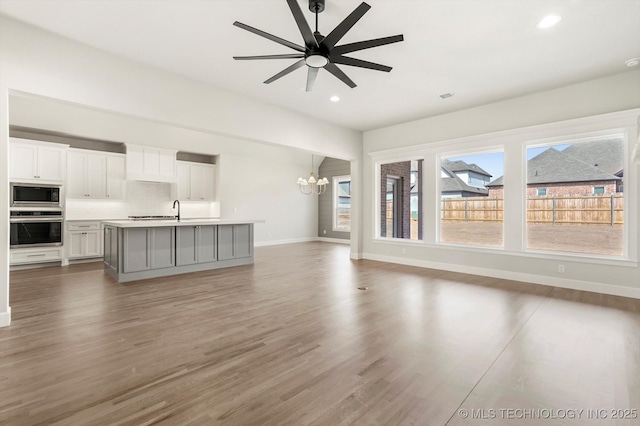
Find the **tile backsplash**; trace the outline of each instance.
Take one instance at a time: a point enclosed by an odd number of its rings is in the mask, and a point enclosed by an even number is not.
[[[126,195],[125,200],[87,200],[81,199],[67,200],[65,214],[66,220],[92,219],[124,219],[131,215],[174,215],[178,212],[172,208],[175,192],[171,184],[164,183],[133,181],[126,181]],[[181,201],[181,217],[219,217],[219,203],[215,202],[208,203]]]

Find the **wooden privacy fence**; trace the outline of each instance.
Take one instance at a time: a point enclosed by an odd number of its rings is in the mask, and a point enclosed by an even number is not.
[[[624,200],[622,194],[613,194],[611,195],[574,196],[557,196],[531,197],[527,198],[527,221],[534,223],[572,224],[605,224],[614,225],[623,224]],[[503,221],[503,198],[474,197],[472,198],[441,198],[441,219],[452,221]]]
[[[503,221],[503,198],[475,197],[468,198],[443,198],[441,201],[441,217],[444,220],[461,221]]]

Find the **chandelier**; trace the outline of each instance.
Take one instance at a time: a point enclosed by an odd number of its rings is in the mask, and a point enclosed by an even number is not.
[[[297,183],[299,187],[301,193],[307,195],[312,195],[312,194],[317,196],[326,192],[327,186],[329,182],[326,177],[321,178],[317,178],[315,174],[312,171],[308,179],[301,178],[303,177],[298,178]]]

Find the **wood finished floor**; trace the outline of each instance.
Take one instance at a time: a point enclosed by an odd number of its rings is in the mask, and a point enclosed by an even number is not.
[[[587,410],[640,409],[640,300],[369,261],[350,261],[349,247],[321,242],[257,248],[254,265],[120,284],[104,276],[99,263],[11,272],[10,290],[13,319],[11,327],[0,329],[0,425],[211,425],[347,425],[541,425],[639,425],[640,420],[587,419]],[[507,409],[586,410],[577,419],[509,419]],[[460,409],[473,410],[485,419],[462,418]]]

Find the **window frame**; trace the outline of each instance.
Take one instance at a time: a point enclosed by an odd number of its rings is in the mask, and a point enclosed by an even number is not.
[[[332,230],[335,232],[351,232],[351,217],[350,219],[348,227],[342,227],[338,226],[338,222],[339,192],[339,183],[348,181],[350,185],[350,193],[351,191],[351,184],[352,182],[351,175],[343,175],[341,176],[334,176],[332,179]],[[351,212],[351,205],[350,210]]]
[[[537,196],[547,196],[547,188],[537,188]],[[542,191],[543,193],[540,192]]]
[[[437,227],[436,244],[446,246],[476,248],[492,250],[498,249],[499,250],[504,248],[504,237],[505,233],[504,216],[505,197],[504,196],[504,185],[503,188],[503,212],[502,229],[503,241],[502,245],[477,244],[473,244],[462,242],[446,241],[442,241],[442,212],[441,208],[442,190],[441,186],[442,178],[437,180],[436,193],[438,199],[437,204]],[[481,147],[455,151],[443,151],[436,154],[438,168],[441,169],[442,161],[455,158],[470,156],[476,156],[490,154],[502,153],[503,159],[503,171],[505,164],[505,153],[504,146],[501,145],[495,146]],[[469,178],[472,173],[468,173]]]
[[[365,231],[365,239],[373,243],[403,247],[426,247],[424,255],[437,256],[432,250],[441,247],[461,253],[484,253],[488,255],[497,254],[535,259],[557,260],[564,259],[568,261],[607,265],[638,266],[640,239],[636,238],[639,227],[640,193],[634,184],[638,174],[630,155],[634,143],[640,132],[637,125],[640,108],[624,111],[517,128],[450,139],[438,139],[399,148],[392,148],[369,152],[372,194],[369,199],[372,219]],[[576,142],[582,139],[607,137],[613,135],[623,135],[625,179],[628,190],[623,192],[625,199],[623,256],[612,256],[593,254],[526,249],[526,154],[528,146],[556,145],[569,141]],[[438,165],[440,155],[451,157],[482,151],[488,153],[491,149],[504,150],[506,184],[504,188],[505,206],[504,215],[505,247],[473,246],[439,242],[439,202],[441,169]],[[407,160],[424,159],[423,175],[425,192],[423,198],[423,240],[418,240],[380,237],[380,165]]]
[[[422,195],[423,218],[422,222],[423,228],[419,233],[422,239],[418,239],[404,238],[381,236],[381,216],[380,211],[381,201],[381,181],[382,175],[381,170],[381,166],[388,164],[403,162],[422,161],[423,167],[422,174],[416,174],[417,178],[422,180],[422,186],[424,192],[424,180],[425,176],[424,163],[424,156],[414,153],[410,155],[394,156],[386,158],[381,161],[375,161],[373,167],[374,167],[373,174],[375,193],[372,198],[374,201],[374,221],[372,225],[373,237],[373,241],[402,242],[412,244],[420,244],[424,242],[424,209],[426,196]],[[387,175],[393,178],[394,175]]]

